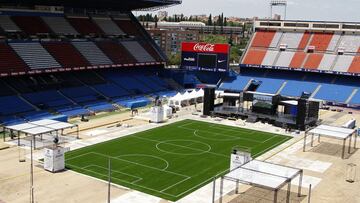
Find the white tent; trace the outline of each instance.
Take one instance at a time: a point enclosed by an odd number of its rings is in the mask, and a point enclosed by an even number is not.
[[[187,91],[183,94],[179,93],[174,96],[175,97],[170,98],[168,103],[170,107],[171,106],[181,107],[190,105],[192,103],[199,102],[199,101],[201,102],[204,95],[204,91],[201,89],[197,91],[196,90],[192,90],[190,93]]]

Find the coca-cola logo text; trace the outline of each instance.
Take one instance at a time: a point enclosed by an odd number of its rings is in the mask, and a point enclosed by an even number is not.
[[[194,45],[193,49],[194,51],[207,52],[214,52],[215,46],[214,44],[200,44],[198,43]]]

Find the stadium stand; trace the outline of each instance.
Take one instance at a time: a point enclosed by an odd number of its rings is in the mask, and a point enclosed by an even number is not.
[[[93,21],[103,30],[105,34],[112,35],[125,35],[124,31],[121,30],[111,19],[112,18],[102,17],[103,18],[96,17],[92,17]]]
[[[310,46],[314,46],[316,51],[326,51],[328,48],[330,43],[333,36],[333,34],[331,33],[314,33],[312,39],[310,43]]]
[[[119,18],[113,18],[114,21],[120,28],[122,30],[128,35],[132,36],[136,36],[138,37],[142,35],[140,31],[136,28],[136,24],[131,21],[132,20],[125,18],[127,19]]]
[[[49,42],[42,42],[43,47],[64,67],[81,67],[88,66],[90,65],[88,61],[73,47],[73,45],[68,42],[56,41],[53,41]]]
[[[69,23],[64,17],[60,17],[44,16],[42,18],[43,20],[52,30],[54,32],[57,34],[61,34],[68,35],[66,34],[75,35],[79,34]]]
[[[67,16],[67,18],[69,22],[79,33],[85,35],[96,34],[100,35],[105,33],[92,21],[92,20],[87,17],[81,16]]]
[[[271,50],[267,51],[265,56],[261,64],[265,66],[273,66],[277,57],[279,53],[279,51],[276,51]]]
[[[124,41],[120,43],[132,54],[132,55],[137,61],[141,63],[146,62],[154,62],[155,60],[140,44],[136,41]]]
[[[343,48],[345,52],[350,52],[354,53],[358,52],[360,45],[360,37],[357,35],[351,34],[347,34],[342,37],[340,42],[339,47]]]
[[[299,46],[302,38],[304,34],[305,33],[297,32],[287,32],[283,34],[283,38],[281,39],[280,44],[287,45],[288,48],[291,49],[298,49]]]
[[[18,57],[18,56],[8,44],[4,43],[0,43],[0,70],[2,73],[7,72],[11,73],[14,72],[23,72],[27,70],[28,68],[26,64],[24,63],[22,59]]]
[[[333,64],[335,61],[337,55],[331,54],[324,54],[320,63],[318,67],[319,70],[330,70],[333,65]]]
[[[18,43],[11,43],[9,44],[31,69],[53,68],[60,68],[61,66],[43,47],[39,42],[20,42]]]
[[[276,62],[275,66],[286,67],[290,67],[291,61],[291,60],[293,57],[295,53],[296,52],[283,51],[282,53],[281,51],[278,59]]]
[[[5,15],[1,15],[0,18],[0,27],[6,32],[21,32],[21,29],[12,21],[10,17]]]
[[[276,33],[275,31],[259,31],[255,33],[255,36],[252,42],[251,47],[262,47],[267,48],[271,45],[273,40]]]
[[[100,41],[96,42],[97,46],[116,64],[132,64],[137,62],[136,60],[119,42],[111,40],[102,40],[104,41]]]
[[[92,64],[90,65],[109,65],[113,64],[112,62],[93,42],[89,41],[73,41],[72,43],[77,49],[86,59],[88,61]]]
[[[243,61],[244,64],[255,65],[261,65],[264,58],[266,54],[266,50],[264,50],[250,49],[245,56],[244,60]]]
[[[42,19],[38,16],[12,16],[11,19],[16,23],[18,27],[20,27],[22,31],[29,35],[43,34],[47,34],[52,32],[51,30]]]

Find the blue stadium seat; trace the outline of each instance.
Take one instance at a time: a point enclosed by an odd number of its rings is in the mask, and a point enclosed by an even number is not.
[[[331,102],[334,102],[345,103],[347,99],[348,99],[355,88],[351,86],[340,85],[330,84],[322,84],[320,89],[314,97],[314,98],[323,100]]]
[[[22,113],[31,112],[29,111],[34,111],[34,108],[24,101],[22,100],[17,96],[6,96],[0,98],[0,116],[12,115]]]
[[[227,79],[222,82],[219,88],[220,90],[224,90],[233,91],[239,92],[244,90],[246,86],[252,78],[253,77],[244,76],[238,75],[235,80],[233,79]]]
[[[280,93],[281,95],[288,96],[298,97],[302,95],[303,92],[312,93],[315,91],[319,84],[317,83],[301,81],[289,80],[285,86]]]
[[[285,80],[281,79],[263,78],[261,78],[257,77],[259,78],[254,78],[254,79],[262,82],[258,89],[256,90],[257,92],[273,94],[277,93],[277,92],[281,87]]]

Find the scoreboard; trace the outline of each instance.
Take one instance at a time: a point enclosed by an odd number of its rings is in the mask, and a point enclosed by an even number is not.
[[[187,42],[183,42],[181,50],[182,50],[181,59],[181,67],[186,69],[195,70],[200,70],[218,72],[224,72],[228,71],[229,67],[230,44],[217,44],[205,43]]]

